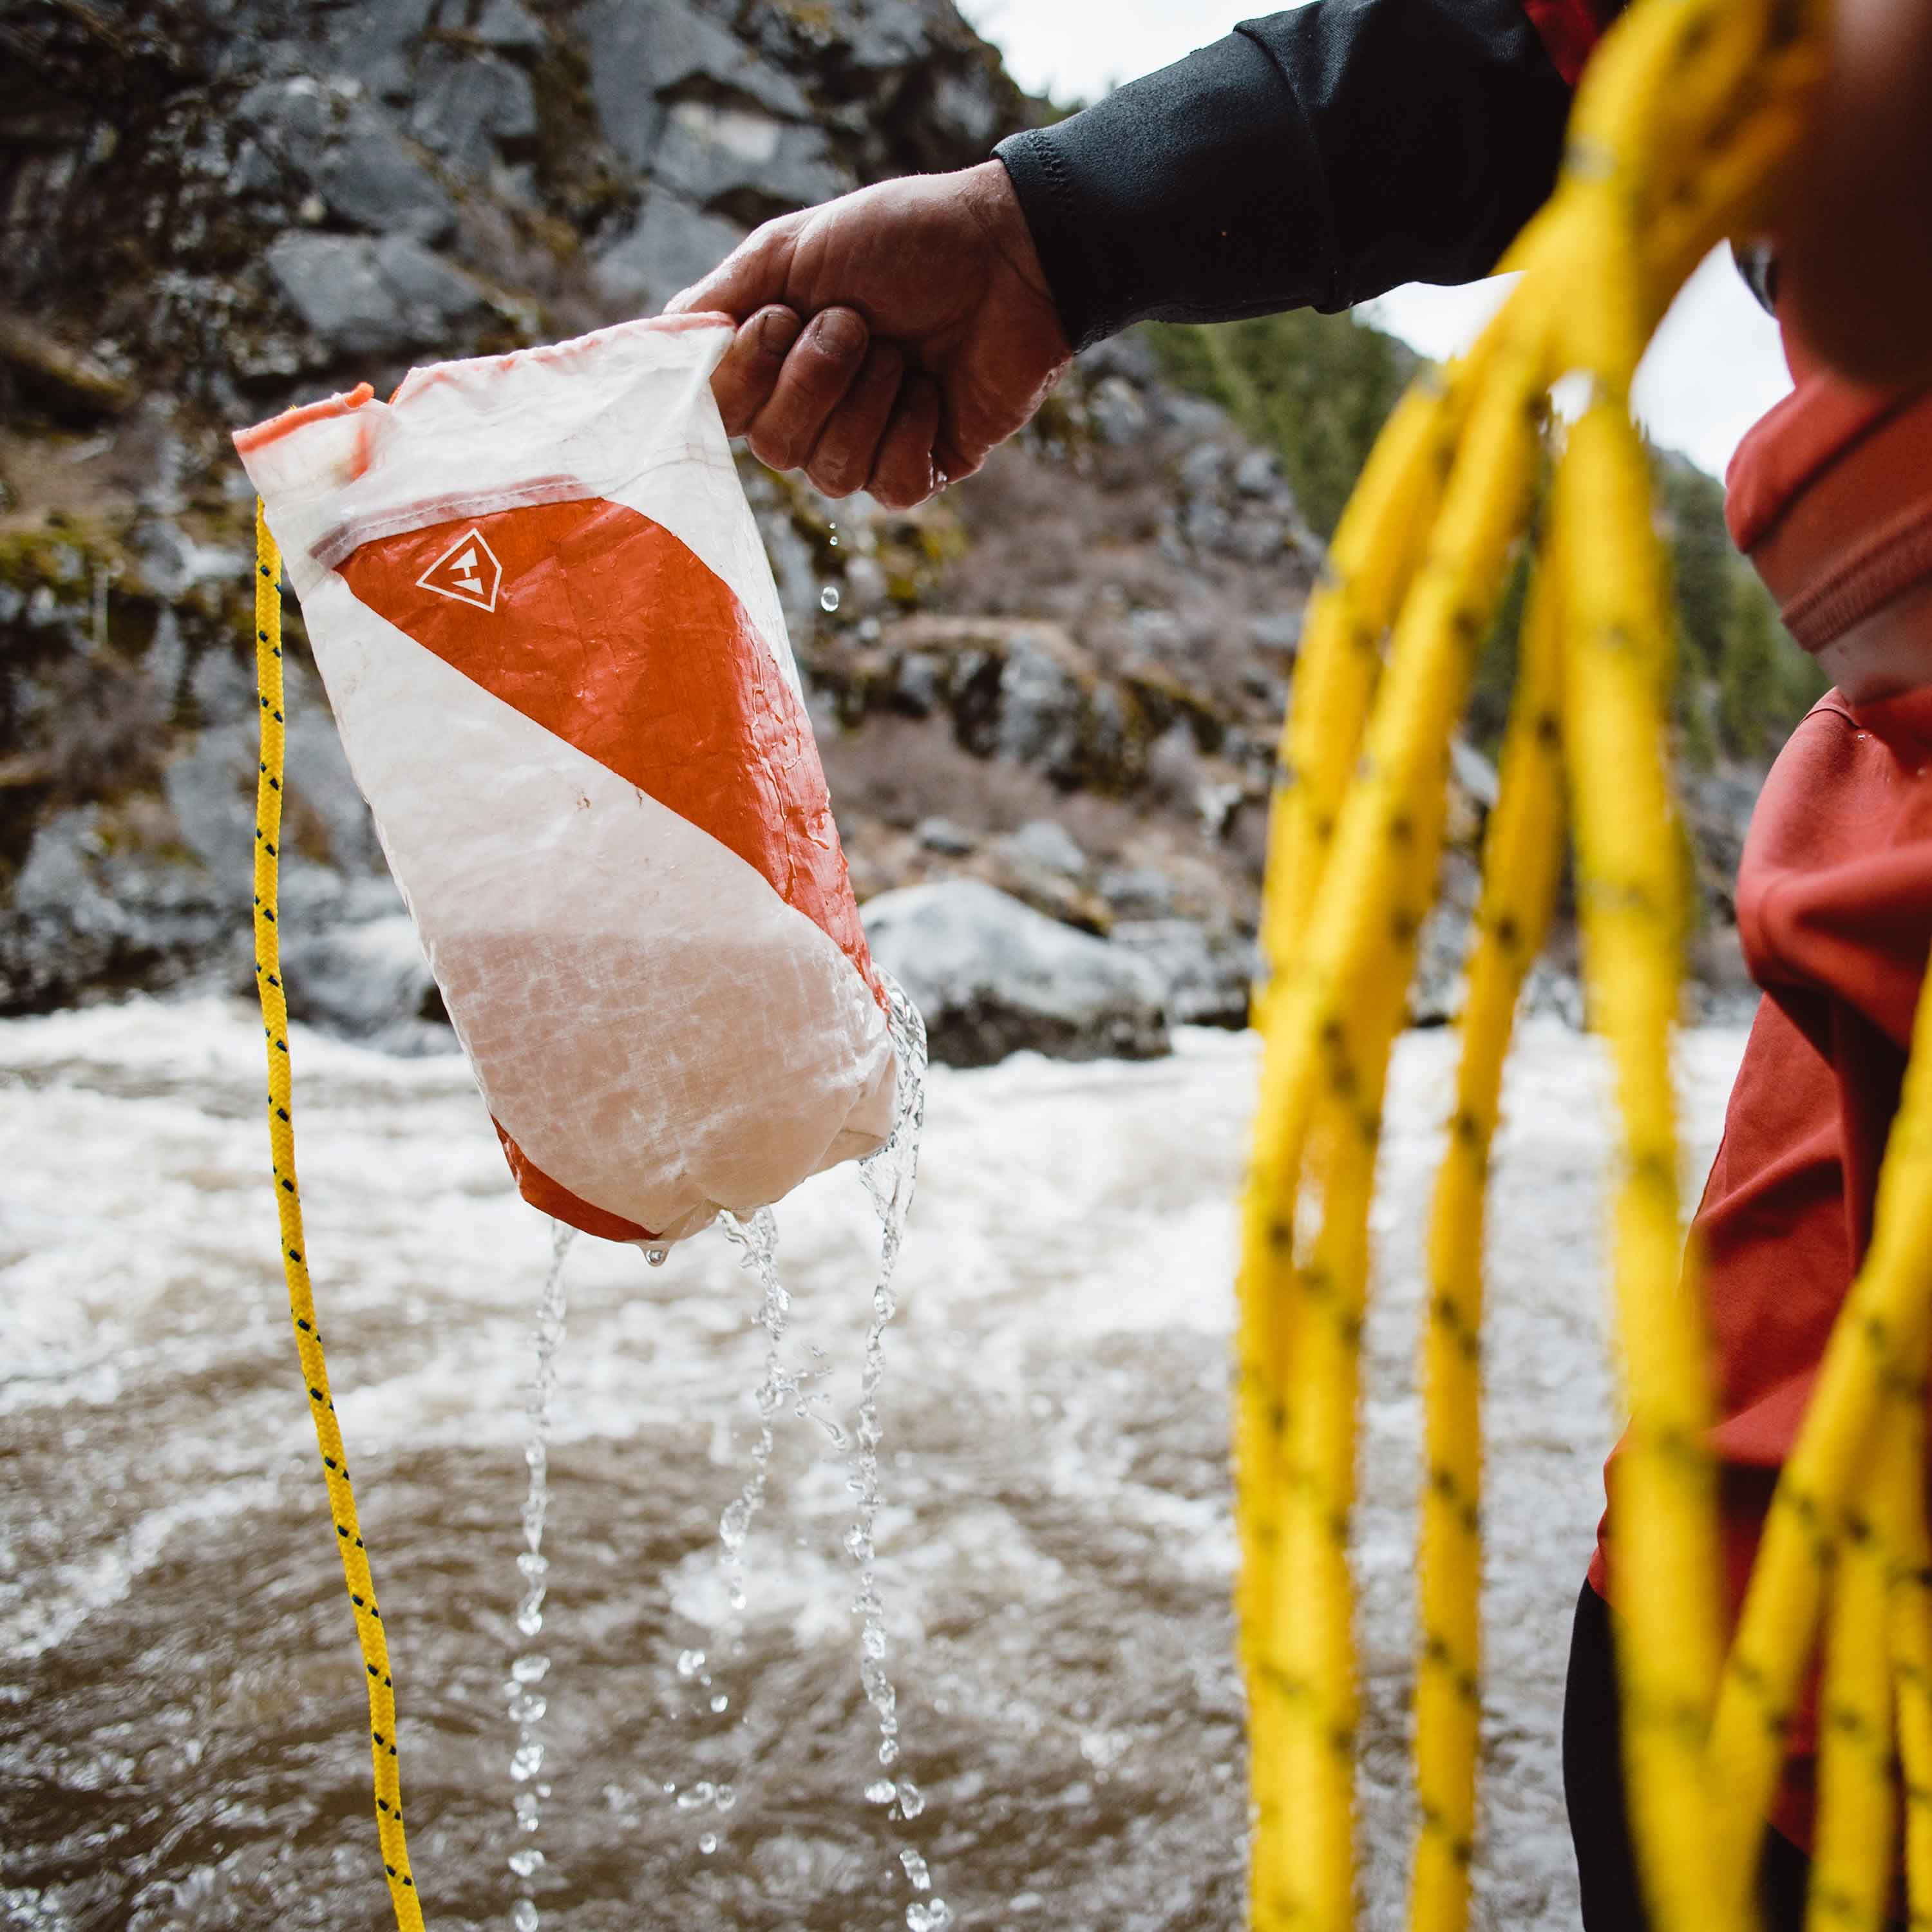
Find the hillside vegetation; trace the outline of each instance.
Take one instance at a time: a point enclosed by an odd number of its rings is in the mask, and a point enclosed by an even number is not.
[[[1220,326],[1150,326],[1148,333],[1167,375],[1181,386],[1222,406],[1248,435],[1276,452],[1310,525],[1323,537],[1330,535],[1376,436],[1420,360],[1394,337],[1354,317],[1303,311]],[[1724,761],[1757,766],[1770,758],[1825,686],[1815,665],[1786,637],[1768,593],[1732,544],[1724,520],[1722,486],[1681,456],[1655,453],[1663,532],[1669,549],[1680,622],[1676,710],[1684,758],[1705,771]],[[1519,581],[1507,596],[1472,694],[1469,730],[1478,744],[1492,748],[1504,721],[1522,587]]]

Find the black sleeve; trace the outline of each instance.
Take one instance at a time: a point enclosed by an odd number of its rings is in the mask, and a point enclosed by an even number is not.
[[[1552,187],[1570,95],[1518,0],[1316,0],[1300,9],[1243,23],[1232,34],[1056,124],[1012,136],[995,149],[1013,180],[1070,340],[1080,347],[1142,319],[1210,322],[1305,306],[1335,311],[1408,280],[1458,283],[1486,274]]]

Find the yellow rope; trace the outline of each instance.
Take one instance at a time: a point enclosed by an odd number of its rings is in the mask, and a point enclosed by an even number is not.
[[[259,504],[256,509],[256,645],[260,733],[254,885],[255,968],[267,1047],[268,1128],[283,1259],[302,1374],[322,1462],[332,1517],[367,1680],[377,1828],[383,1862],[398,1932],[421,1932],[425,1922],[409,1862],[401,1804],[394,1690],[386,1640],[329,1386],[307,1261],[294,1154],[286,1000],[280,974],[278,893],[285,738],[279,552]]]
[[[1628,388],[1643,345],[1681,283],[1708,247],[1753,214],[1801,124],[1819,64],[1820,21],[1773,0],[1640,0],[1605,43],[1578,95],[1558,193],[1504,265],[1523,279],[1474,351],[1413,390],[1385,431],[1341,527],[1312,612],[1285,742],[1262,916],[1268,978],[1256,1005],[1266,1040],[1244,1212],[1234,1424],[1241,1571],[1238,1601],[1250,1691],[1255,1839],[1251,1921],[1339,1932],[1354,1922],[1352,1593],[1346,1558],[1375,1151],[1391,1041],[1416,934],[1434,894],[1450,734],[1515,543],[1532,520],[1547,392],[1565,376],[1581,381],[1581,412],[1563,438],[1527,627],[1484,883],[1449,1144],[1431,1217],[1413,1922],[1420,1932],[1461,1932],[1474,1847],[1480,1463],[1478,1374],[1484,1193],[1502,1069],[1520,986],[1548,916],[1559,854],[1566,766],[1589,1005],[1608,1051],[1620,1126],[1612,1272],[1630,1424],[1612,1496],[1633,1832],[1658,1932],[1744,1932],[1754,1922],[1750,1879],[1778,1760],[1778,1723],[1795,1694],[1821,1598],[1850,1459],[1864,1441],[1888,1374],[1922,1368],[1928,1280],[1905,1279],[1907,1236],[1883,1250],[1884,1342],[1840,1337],[1795,1460],[1811,1538],[1792,1568],[1774,1511],[1766,1561],[1780,1576],[1741,1678],[1759,1704],[1736,1736],[1712,1741],[1724,1652],[1712,1412],[1695,1269],[1684,1267],[1670,1044],[1685,938],[1684,865],[1669,782],[1669,691],[1674,630]],[[1834,1868],[1869,1864],[1887,1796],[1875,1758],[1840,1748],[1828,1802],[1841,1812]],[[1884,1568],[1850,1564],[1841,1616],[1868,1636],[1840,1704],[1870,1714],[1872,1619],[1886,1622]],[[1932,1756],[1932,1676],[1916,1706],[1903,1691],[1900,1720],[1925,1720]],[[1912,1637],[1899,1609],[1913,1586],[1889,1585],[1902,1660]]]
[[[1412,1922],[1417,1932],[1458,1932],[1466,1923],[1475,1829],[1479,1715],[1481,1448],[1480,1356],[1485,1192],[1502,1073],[1522,981],[1542,944],[1554,904],[1562,854],[1560,572],[1546,565],[1532,584],[1522,631],[1521,660],[1501,763],[1498,795],[1486,832],[1483,892],[1462,1019],[1462,1052],[1447,1146],[1432,1203],[1428,1243],[1428,1301],[1423,1352],[1426,1478],[1421,1498],[1418,1560],[1422,1641],[1416,1668],[1414,1752],[1419,1826],[1413,1867]]]

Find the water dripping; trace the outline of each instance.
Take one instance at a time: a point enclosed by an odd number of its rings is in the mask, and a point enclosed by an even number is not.
[[[563,1277],[565,1258],[576,1231],[566,1223],[553,1220],[551,1260],[543,1287],[535,1327],[536,1364],[526,1407],[526,1425],[524,1455],[529,1480],[521,1514],[524,1547],[516,1559],[521,1589],[515,1620],[520,1634],[532,1639],[542,1630],[548,1565],[542,1549],[548,1508],[548,1456],[558,1352],[564,1335],[566,1305]],[[534,1781],[542,1768],[546,1752],[539,1729],[548,1700],[534,1688],[549,1672],[550,1658],[541,1652],[527,1652],[514,1659],[506,1689],[516,1739],[509,1766],[515,1821],[520,1834],[532,1838],[541,1828],[542,1801],[550,1796],[550,1786]],[[506,1862],[518,1880],[527,1882],[546,1863],[544,1852],[534,1844],[524,1844],[511,1852]],[[536,1932],[540,1916],[534,1900],[526,1894],[514,1901],[511,1916],[516,1932]]]
[[[879,1394],[885,1371],[884,1334],[897,1310],[893,1278],[916,1186],[924,1110],[927,1046],[923,1019],[902,988],[886,976],[889,1024],[898,1063],[892,1130],[885,1144],[861,1163],[862,1177],[880,1224],[880,1250],[864,1354],[852,1486],[859,1499],[856,1516],[844,1543],[859,1570],[860,1666],[862,1685],[878,1720],[878,1761],[890,1773],[901,1755],[896,1691],[885,1664],[888,1647],[883,1601],[878,1588],[874,1537],[880,1499]],[[867,1784],[867,1800],[896,1806],[896,1815],[908,1822],[924,1812],[926,1798],[910,1778],[886,1776]],[[908,1904],[905,1919],[910,1932],[939,1932],[951,1916],[942,1898]],[[930,1886],[930,1873],[916,1850],[902,1846],[899,1862],[916,1890],[926,1891]]]
[[[665,1264],[668,1257],[668,1248],[658,1245],[645,1250],[645,1258],[648,1265],[654,1268],[661,1268]]]
[[[877,1586],[874,1535],[880,1503],[878,1395],[885,1370],[884,1333],[897,1310],[893,1278],[916,1184],[924,1108],[927,1052],[924,1024],[916,1007],[897,983],[886,977],[889,1024],[898,1060],[893,1126],[885,1144],[860,1163],[862,1177],[880,1226],[880,1255],[872,1294],[872,1316],[866,1340],[856,1439],[854,1490],[858,1498],[857,1515],[844,1542],[860,1572],[860,1670],[861,1684],[879,1721],[878,1762],[890,1768],[900,1756],[896,1690],[885,1666],[887,1644],[883,1603]]]
[[[840,591],[837,586],[829,584],[823,587],[820,593],[819,602],[821,610],[829,614],[835,613],[839,609],[842,599]]]
[[[760,1286],[760,1300],[756,1322],[767,1338],[764,1376],[754,1396],[760,1426],[752,1452],[752,1466],[739,1495],[727,1507],[720,1520],[722,1558],[734,1611],[744,1603],[743,1546],[750,1528],[763,1505],[774,1442],[773,1420],[782,1404],[799,1394],[799,1384],[784,1364],[782,1350],[791,1302],[778,1276],[776,1260],[778,1230],[774,1212],[766,1206],[744,1220],[726,1210],[719,1217],[723,1232],[740,1250],[741,1265],[752,1274]]]

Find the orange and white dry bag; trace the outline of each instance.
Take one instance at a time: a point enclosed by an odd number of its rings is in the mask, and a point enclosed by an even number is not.
[[[778,1198],[808,1174],[875,1149],[890,1131],[896,1071],[882,988],[866,945],[772,579],[708,386],[732,332],[728,318],[698,316],[628,323],[560,345],[413,370],[386,405],[362,390],[285,414],[235,438],[286,563],[349,759],[525,1197],[557,1218],[610,1239],[659,1244]]]

